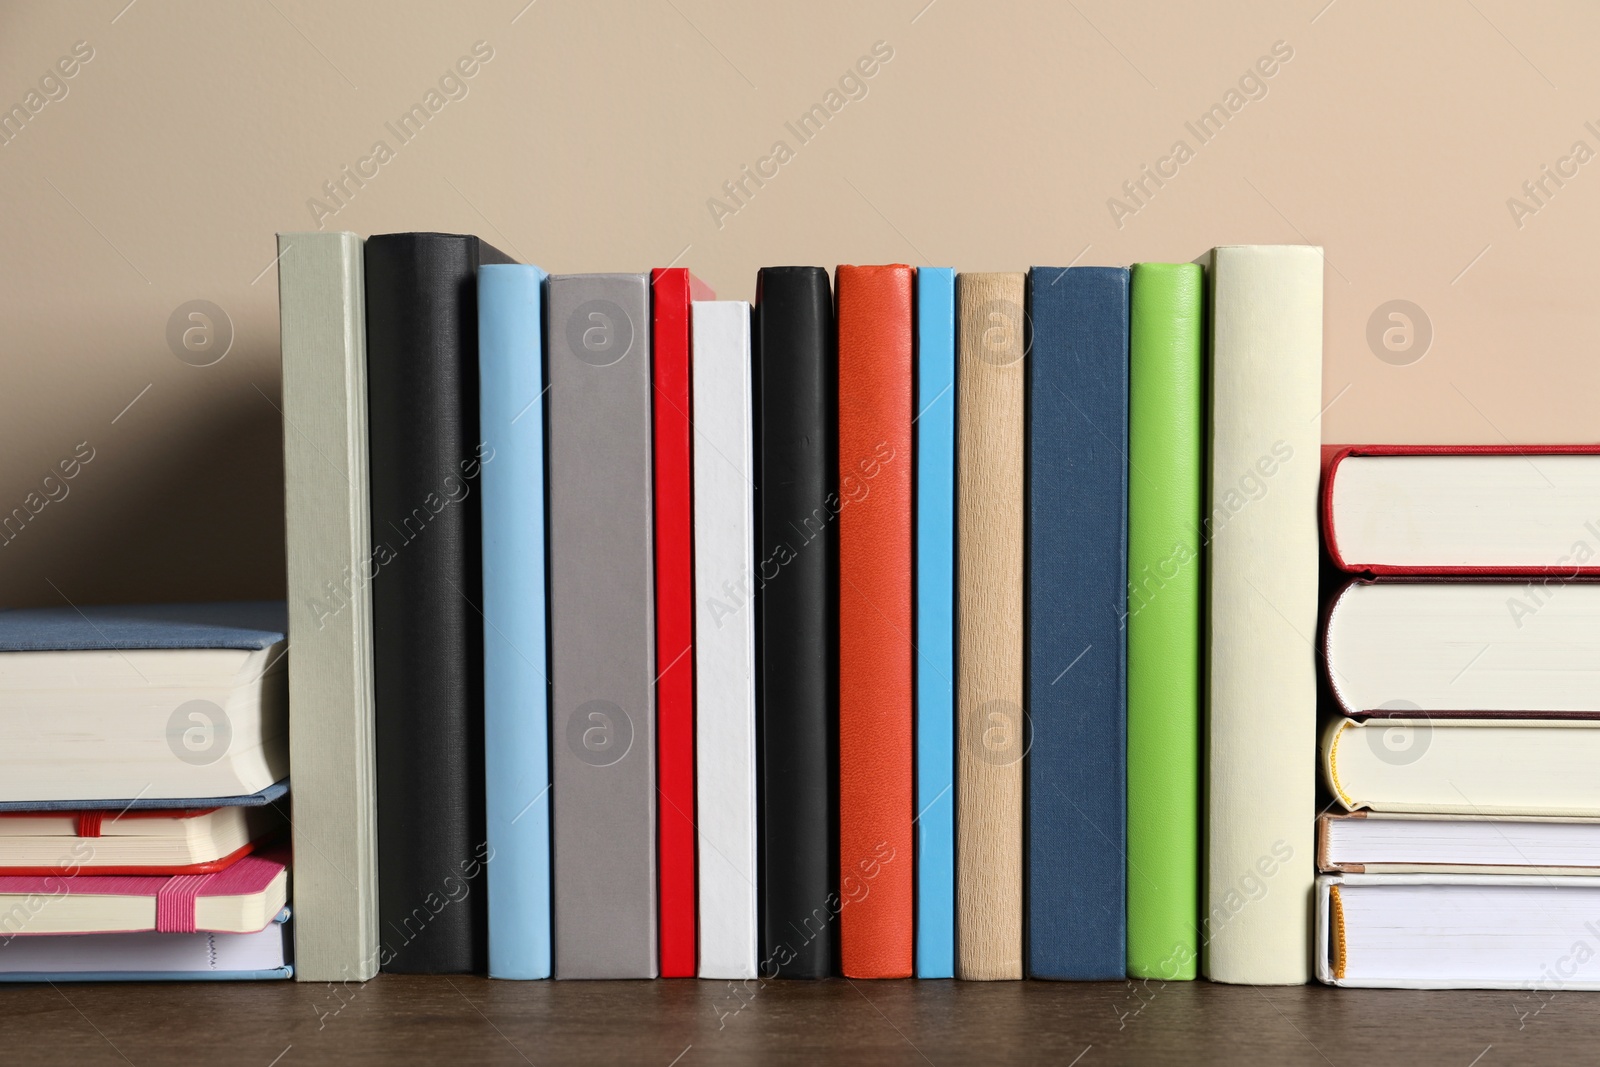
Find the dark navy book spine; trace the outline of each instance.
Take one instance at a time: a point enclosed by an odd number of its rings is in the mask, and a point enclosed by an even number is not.
[[[1027,445],[1026,658],[1031,744],[1026,757],[1026,971],[1034,979],[1120,980],[1126,973],[1126,649],[1125,643],[1128,447],[1129,271],[1123,268],[1077,267],[1068,269],[1035,267],[1030,276],[1029,420]]]

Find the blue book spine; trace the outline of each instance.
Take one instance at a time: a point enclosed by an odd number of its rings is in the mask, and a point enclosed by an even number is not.
[[[951,978],[954,973],[954,741],[955,421],[956,417],[954,271],[948,268],[922,268],[917,272],[915,556],[916,626],[916,811],[915,972],[918,978]]]
[[[1125,643],[1129,341],[1129,271],[1122,268],[1082,267],[1065,269],[1034,267],[1030,275],[1031,350],[1029,355],[1026,658],[1032,740],[1026,765],[1027,973],[1037,979],[1122,980],[1126,975],[1126,647]]]
[[[534,266],[510,264],[481,266],[478,276],[483,564],[485,765],[488,846],[489,976],[510,979],[548,978],[551,974],[551,884],[548,655],[547,650],[542,314],[545,273]]]

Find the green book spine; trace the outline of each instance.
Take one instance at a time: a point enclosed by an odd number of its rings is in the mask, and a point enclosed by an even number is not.
[[[1201,693],[1203,555],[1204,277],[1199,264],[1135,264],[1131,279],[1127,665],[1128,973],[1134,978],[1195,979],[1199,960]]]

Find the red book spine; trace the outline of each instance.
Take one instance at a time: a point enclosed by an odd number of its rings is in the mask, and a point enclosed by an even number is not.
[[[839,726],[841,950],[844,975],[865,978],[909,978],[913,968],[913,721],[912,576],[913,268],[896,265],[872,267],[840,266],[837,270],[839,447]]]
[[[653,428],[657,698],[659,934],[660,976],[693,977],[696,972],[696,914],[694,740],[693,575],[690,330],[691,299],[709,299],[709,291],[684,268],[665,268],[652,271]]]

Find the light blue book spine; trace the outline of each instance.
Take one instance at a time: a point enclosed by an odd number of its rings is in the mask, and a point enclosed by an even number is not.
[[[548,656],[547,652],[542,310],[546,273],[531,265],[507,264],[481,266],[478,276],[483,563],[485,766],[488,844],[489,974],[502,979],[537,979],[551,976],[551,880]]]
[[[916,505],[916,750],[917,866],[916,870],[915,971],[918,978],[951,978],[954,973],[955,798],[954,793],[954,632],[955,420],[956,416],[954,270],[947,268],[921,268],[917,272]]]

